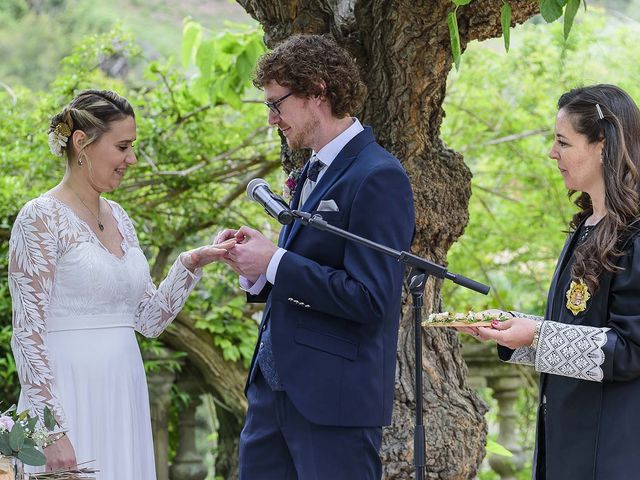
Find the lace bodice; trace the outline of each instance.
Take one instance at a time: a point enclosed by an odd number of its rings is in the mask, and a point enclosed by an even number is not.
[[[32,413],[42,417],[44,406],[49,406],[62,427],[66,429],[64,413],[56,396],[56,383],[51,372],[47,350],[47,334],[68,330],[105,328],[130,326],[146,336],[157,337],[177,315],[200,276],[187,270],[179,260],[175,262],[166,278],[157,289],[151,279],[147,262],[139,245],[133,224],[122,208],[116,202],[108,201],[122,237],[123,258],[115,256],[105,248],[91,229],[69,206],[49,195],[44,195],[27,203],[20,212],[13,226],[9,249],[9,283],[13,307],[13,328],[12,347],[22,388]]]

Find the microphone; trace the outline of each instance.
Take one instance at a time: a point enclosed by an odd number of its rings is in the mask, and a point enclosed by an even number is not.
[[[273,193],[264,179],[260,178],[255,178],[248,183],[247,188],[247,194],[250,200],[257,202],[264,207],[265,211],[283,225],[287,225],[293,222],[294,216],[287,204],[281,197]]]

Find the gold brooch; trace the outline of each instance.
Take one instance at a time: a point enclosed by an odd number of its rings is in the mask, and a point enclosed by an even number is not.
[[[590,294],[587,286],[581,278],[578,282],[572,280],[566,295],[567,300],[566,307],[575,315],[586,310],[587,301],[590,299]]]

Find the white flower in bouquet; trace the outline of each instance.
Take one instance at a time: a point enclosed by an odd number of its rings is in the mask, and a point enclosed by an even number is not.
[[[14,421],[11,417],[4,415],[0,417],[0,432],[8,431],[12,431],[11,430],[15,422]]]

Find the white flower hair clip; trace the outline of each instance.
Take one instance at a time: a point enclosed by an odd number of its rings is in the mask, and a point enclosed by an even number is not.
[[[59,122],[53,130],[49,132],[48,137],[48,143],[51,153],[58,157],[61,157],[66,146],[69,138],[71,134],[71,130],[69,126],[64,122]]]

